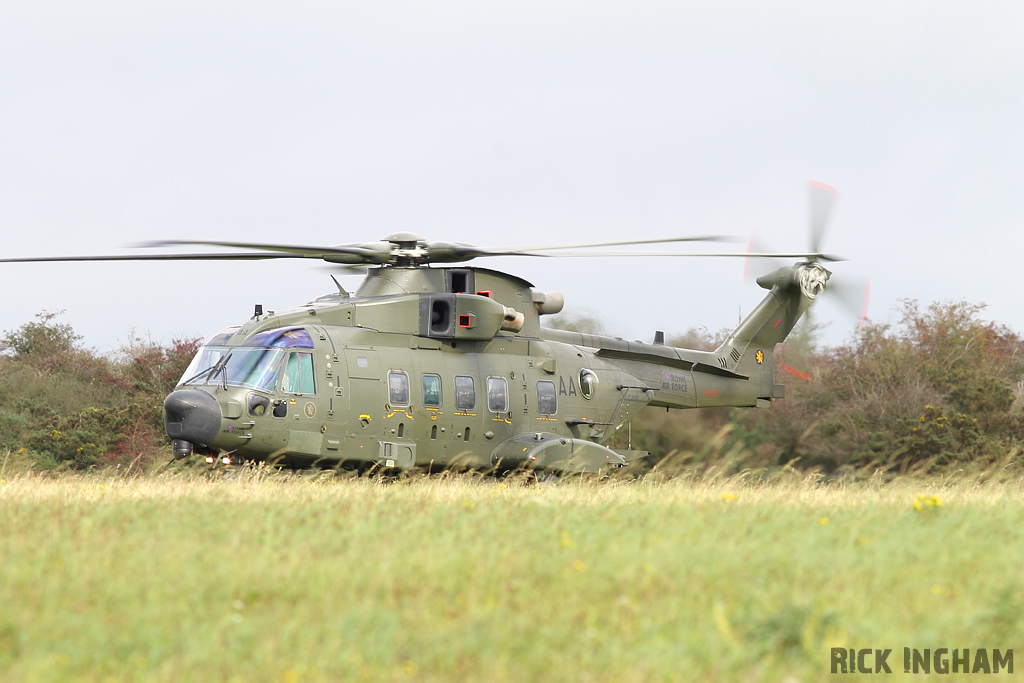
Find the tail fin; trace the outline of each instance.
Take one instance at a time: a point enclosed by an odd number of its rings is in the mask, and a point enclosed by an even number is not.
[[[824,290],[831,273],[816,262],[802,262],[789,267],[784,267],[757,279],[757,284],[770,292],[730,335],[714,353],[717,363],[721,368],[751,377],[766,374],[761,371],[768,369],[767,382],[771,382],[772,355],[775,346],[786,338],[820,292]],[[771,395],[770,385],[768,389],[767,397]]]

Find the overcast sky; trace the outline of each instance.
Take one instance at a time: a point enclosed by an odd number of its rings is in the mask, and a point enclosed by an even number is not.
[[[841,192],[823,248],[851,259],[833,266],[834,278],[871,277],[870,318],[886,320],[899,298],[989,303],[988,316],[1024,333],[1024,310],[1017,278],[1024,249],[1024,2],[301,2],[220,1],[58,2],[1,0],[0,5],[0,219],[3,257],[121,253],[130,244],[167,237],[328,244],[375,240],[404,229],[431,239],[495,245],[719,233],[758,237],[781,251],[807,248],[807,180],[824,181]],[[279,310],[334,290],[328,272],[311,262],[211,264],[1,264],[0,330],[14,329],[44,309],[61,310],[90,346],[107,352],[136,332],[159,339],[209,334],[250,317],[255,302]],[[474,263],[519,274],[543,290],[564,292],[567,311],[600,315],[611,333],[649,341],[654,332],[731,326],[760,300],[763,291],[742,282],[742,260],[501,258]],[[831,339],[842,340],[857,322],[822,303]],[[341,282],[354,290],[359,277],[344,275]]]

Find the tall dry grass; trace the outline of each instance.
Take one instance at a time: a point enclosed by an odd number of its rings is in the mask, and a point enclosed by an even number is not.
[[[828,675],[829,647],[1016,647],[1024,636],[1021,554],[1024,479],[993,472],[937,478],[876,476],[842,481],[790,473],[769,478],[748,472],[724,477],[711,468],[668,480],[567,478],[551,485],[450,473],[384,483],[370,478],[338,478],[329,473],[279,473],[256,467],[224,478],[177,472],[147,477],[17,475],[0,487],[0,680],[518,680],[821,680]],[[899,673],[900,655],[889,661]]]

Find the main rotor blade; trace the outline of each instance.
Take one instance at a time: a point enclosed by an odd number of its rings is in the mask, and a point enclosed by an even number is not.
[[[524,252],[516,255],[555,257],[712,257],[767,258],[790,258],[813,259],[824,261],[844,261],[844,257],[817,253],[793,252],[663,252],[659,251],[641,252],[580,252],[564,251],[544,254]]]
[[[825,183],[809,180],[808,185],[810,191],[811,219],[810,233],[811,241],[811,251],[819,251],[821,240],[828,221],[832,206],[838,194],[835,188]]]
[[[604,242],[574,243],[525,246],[495,247],[491,248],[485,247],[478,247],[479,251],[488,255],[514,255],[525,252],[547,251],[565,249],[577,249],[616,246],[621,246],[686,242],[702,241],[717,242],[735,242],[737,238],[730,236],[709,235],[701,236],[660,238],[641,240],[629,240]]]
[[[500,247],[479,247],[463,243],[443,242],[426,242],[427,255],[425,260],[434,263],[452,263],[468,261],[476,258],[506,256],[547,256],[545,252],[569,249],[586,249],[598,247],[700,241],[731,241],[735,239],[727,236],[697,236],[691,237],[660,238],[645,240],[631,240],[593,243]]]
[[[370,256],[386,256],[390,254],[390,246],[382,242],[379,248],[374,244],[356,244],[350,245],[316,246],[290,245],[240,242],[193,240],[160,240],[142,243],[136,246],[145,248],[171,246],[190,246],[199,245],[254,249],[300,254],[309,257],[321,257],[332,254],[343,255]]]
[[[310,258],[301,254],[264,252],[266,253],[239,253],[235,254],[225,253],[191,254],[155,254],[121,255],[79,256],[0,258],[0,263],[57,262],[92,261],[128,261],[173,260],[256,260]]]

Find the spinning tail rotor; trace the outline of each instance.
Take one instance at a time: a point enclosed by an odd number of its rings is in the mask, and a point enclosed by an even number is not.
[[[800,275],[801,290],[806,297],[813,300],[819,292],[825,292],[828,298],[836,302],[858,320],[858,330],[866,323],[869,300],[869,281],[865,278],[861,283],[846,276],[842,278],[831,278],[832,274],[820,265],[821,257],[810,257],[807,261],[794,266]],[[829,185],[811,180],[808,184],[810,198],[809,252],[820,252],[821,246],[834,204],[838,196],[837,190]],[[748,259],[745,264],[744,279],[756,277],[759,285],[765,286],[771,275],[765,275],[766,270],[783,268],[785,264],[777,260],[763,259]],[[783,371],[797,379],[810,380],[812,375],[789,365],[780,358],[780,366]],[[747,248],[748,254],[769,251],[752,236]],[[813,328],[813,308],[808,308],[806,315],[807,323]]]
[[[838,193],[832,186],[818,181],[808,181],[810,205],[809,250],[806,265],[819,264],[823,261],[834,261],[842,259],[820,253],[821,245]],[[858,330],[866,323],[870,291],[869,282],[866,278],[862,281],[846,276],[840,279],[831,277],[831,272],[827,271],[826,284],[822,282],[822,288],[829,299],[836,302],[851,314],[858,319]],[[784,261],[777,258],[747,258],[744,269],[744,280],[757,279],[786,265]],[[755,257],[772,251],[756,237],[751,237],[747,250],[749,257]]]

